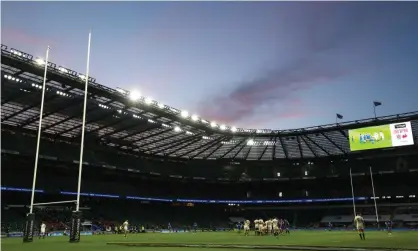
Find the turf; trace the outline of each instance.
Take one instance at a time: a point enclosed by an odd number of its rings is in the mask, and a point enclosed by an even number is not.
[[[365,248],[369,247],[382,248],[413,249],[418,250],[417,232],[395,232],[391,238],[384,232],[366,232],[366,241],[360,241],[358,235],[354,232],[297,231],[288,236],[280,236],[278,239],[271,236],[244,236],[241,234],[231,232],[201,233],[179,233],[163,234],[159,233],[133,234],[129,235],[126,239],[121,235],[108,235],[82,236],[81,243],[68,243],[68,237],[50,237],[43,240],[35,239],[33,243],[22,243],[22,238],[16,238],[2,239],[1,248],[4,251],[43,251],[47,250],[70,251],[78,250],[85,251],[114,251],[139,249],[142,251],[164,251],[173,250],[178,251],[183,250],[192,251],[203,250],[198,248],[165,248],[143,247],[132,247],[107,245],[108,242],[131,242],[154,243],[173,243],[202,244],[232,244],[265,245],[314,246],[347,247]],[[221,251],[226,251],[227,249],[219,248],[208,250]],[[234,250],[241,251],[239,248]]]

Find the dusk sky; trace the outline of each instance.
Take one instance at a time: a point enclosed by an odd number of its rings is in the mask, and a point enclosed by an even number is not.
[[[206,2],[1,2],[1,43],[43,59],[47,45],[51,45],[50,60],[58,65],[69,68],[81,73],[85,73],[88,31],[92,28],[91,75],[99,83],[113,88],[120,87],[129,90],[138,90],[143,94],[163,103],[198,115],[205,119],[232,126],[251,128],[287,129],[334,123],[336,112],[344,115],[344,121],[373,117],[373,100],[380,101],[384,104],[376,109],[379,116],[418,110],[418,2]]]

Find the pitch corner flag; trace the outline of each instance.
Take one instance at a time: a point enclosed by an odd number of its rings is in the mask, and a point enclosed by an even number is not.
[[[336,116],[338,119],[343,119],[343,115],[337,113]]]
[[[382,103],[378,101],[375,101],[373,102],[374,106],[378,106],[382,105]]]

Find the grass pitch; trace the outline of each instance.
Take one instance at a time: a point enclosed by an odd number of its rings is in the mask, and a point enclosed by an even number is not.
[[[296,247],[307,246],[315,246],[330,247],[334,250],[338,250],[338,247],[365,248],[387,248],[400,250],[405,249],[410,249],[418,250],[418,232],[396,232],[390,237],[384,232],[366,232],[366,241],[360,241],[359,237],[355,232],[337,231],[339,232],[313,231],[293,231],[290,236],[281,236],[278,238],[271,236],[254,236],[254,234],[247,236],[232,232],[189,233],[171,233],[167,234],[157,233],[132,234],[125,238],[121,235],[108,235],[82,236],[81,243],[68,243],[68,237],[51,237],[40,240],[36,238],[33,243],[22,243],[22,238],[1,239],[1,249],[4,251],[43,251],[47,250],[68,251],[80,250],[81,251],[114,251],[138,249],[142,251],[179,251],[183,250],[188,251],[193,251],[202,250],[201,248],[169,247],[133,247],[114,245],[108,245],[109,242],[144,243],[185,244],[232,244],[265,246],[269,245],[279,246],[279,245]],[[245,249],[212,248],[209,250],[220,251],[233,250],[240,251],[249,250]]]

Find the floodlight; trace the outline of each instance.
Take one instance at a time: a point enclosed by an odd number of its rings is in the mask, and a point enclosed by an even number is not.
[[[13,49],[12,48],[11,52],[16,55],[20,56],[24,55],[22,53]]]
[[[197,115],[192,115],[191,119],[194,121],[198,121],[198,119],[199,119]]]
[[[150,104],[154,101],[150,98],[145,98],[145,102],[146,104]]]
[[[119,87],[116,87],[116,90],[120,93],[124,95],[128,95],[129,93],[130,92]]]
[[[282,195],[282,192],[279,192],[279,197],[282,197],[283,193]]]
[[[212,121],[214,122],[211,122],[210,126],[211,124],[211,127],[216,127],[217,126],[216,122]]]
[[[308,175],[308,171],[306,171],[304,173],[306,177]]]
[[[129,99],[133,101],[135,101],[139,100],[141,96],[139,92],[137,91],[133,91],[129,93]]]
[[[225,125],[221,125],[220,128],[221,130],[225,130],[226,128],[226,126]]]
[[[255,143],[253,139],[249,139],[247,142],[247,145],[250,146],[254,145]]]
[[[237,130],[237,128],[235,127],[231,127],[231,131],[234,132],[238,131]]]
[[[59,71],[66,73],[69,73],[69,70],[62,67],[59,67]]]
[[[277,177],[280,177],[281,175],[281,173],[279,171],[277,174]]]
[[[181,115],[183,118],[187,118],[189,114],[188,113],[187,111],[183,110],[182,112],[181,110]]]
[[[164,104],[160,103],[158,103],[157,106],[161,109],[162,109],[166,106]]]
[[[81,74],[78,76],[78,77],[83,80],[87,79],[85,78],[87,77]]]
[[[45,63],[45,61],[39,58],[34,61],[39,65],[44,65]]]
[[[174,128],[175,133],[176,132],[180,132],[181,130],[181,128],[177,126]]]

